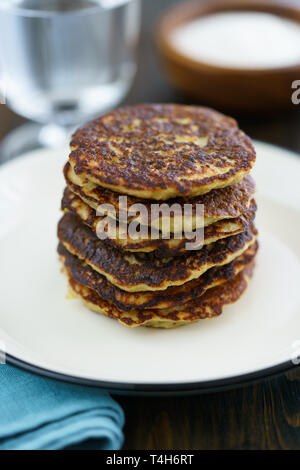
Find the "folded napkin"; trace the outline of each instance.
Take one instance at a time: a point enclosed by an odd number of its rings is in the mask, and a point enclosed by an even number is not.
[[[124,417],[122,409],[107,393],[95,388],[69,384],[37,376],[7,365],[0,364],[0,450],[24,450],[83,449],[116,450],[121,448],[123,441],[122,429],[124,422]]]

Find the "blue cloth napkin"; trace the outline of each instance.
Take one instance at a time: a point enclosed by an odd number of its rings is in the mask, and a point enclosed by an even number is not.
[[[0,450],[30,450],[83,449],[116,450],[121,448],[123,441],[122,428],[124,424],[124,417],[122,409],[107,393],[95,388],[69,384],[37,376],[7,365],[0,364]]]

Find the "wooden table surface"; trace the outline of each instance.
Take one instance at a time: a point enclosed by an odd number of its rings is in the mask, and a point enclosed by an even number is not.
[[[242,388],[229,391],[181,397],[140,397],[114,396],[125,410],[126,420],[124,449],[262,449],[300,449],[300,373],[298,369],[287,374]],[[179,0],[145,0],[143,4],[143,25],[139,56],[139,69],[134,85],[124,103],[132,104],[142,102],[164,102],[193,103],[193,101],[172,88],[165,80],[160,68],[153,41],[153,27],[155,20],[161,11]],[[246,117],[236,116],[241,126],[251,137],[279,145],[300,152],[300,104],[293,113]],[[0,138],[24,121],[1,104],[0,109]]]

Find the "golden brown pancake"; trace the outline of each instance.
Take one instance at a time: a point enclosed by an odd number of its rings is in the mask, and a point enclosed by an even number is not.
[[[111,302],[101,297],[93,290],[77,282],[66,268],[69,280],[69,284],[72,294],[82,300],[89,309],[116,319],[123,324],[130,327],[144,326],[166,328],[172,328],[188,324],[202,319],[215,317],[221,314],[224,306],[236,301],[240,297],[247,287],[248,281],[252,274],[254,263],[253,261],[238,274],[233,278],[221,285],[210,289],[200,297],[173,308],[161,310],[133,310],[125,312],[117,307]]]
[[[214,266],[220,266],[228,263],[241,254],[254,242],[257,235],[256,229],[252,226],[240,234],[225,238],[211,244],[203,246],[201,250],[188,252],[188,255],[168,258],[164,257],[159,258],[151,253],[129,253],[119,251],[104,240],[99,240],[96,234],[77,217],[67,212],[58,223],[58,237],[68,251],[82,259],[94,269],[105,277],[113,284],[120,288],[129,292],[134,292],[150,290],[163,290],[170,286],[181,285],[191,280],[199,277],[206,271]]]
[[[234,235],[243,232],[253,222],[256,210],[256,202],[252,200],[250,207],[244,214],[236,218],[230,219],[224,219],[205,227],[203,237],[197,239],[196,236],[191,233],[189,238],[183,236],[179,239],[172,236],[168,239],[163,239],[161,232],[156,232],[157,239],[152,239],[149,227],[144,227],[148,233],[148,238],[137,237],[132,238],[127,230],[128,226],[123,225],[126,238],[119,236],[119,225],[116,221],[117,228],[115,233],[108,223],[106,232],[109,242],[115,247],[126,251],[139,252],[150,252],[155,251],[158,256],[162,255],[173,256],[185,253],[186,248],[186,243],[194,243],[198,240],[201,248],[202,242],[205,244],[213,243],[219,239]],[[65,188],[61,206],[62,210],[76,215],[96,233],[105,217],[96,215],[96,211],[89,206],[67,188]]]
[[[189,222],[192,229],[203,226],[207,226],[220,220],[238,217],[248,210],[255,191],[255,183],[249,174],[243,180],[228,187],[210,191],[209,193],[192,198],[185,197],[172,199],[167,201],[169,207],[176,205],[181,207],[181,214],[185,204],[192,204],[192,213],[191,220],[186,214],[183,220]],[[120,194],[101,187],[83,178],[78,178],[68,162],[64,169],[64,174],[67,185],[73,193],[77,195],[87,204],[101,214],[101,205],[108,205],[113,207],[116,212],[109,215],[118,219],[124,215],[124,210],[120,204],[119,198]],[[148,214],[151,215],[151,205],[158,202],[152,201],[131,196],[127,196],[128,223],[137,218],[135,213],[131,214],[129,210],[137,204],[141,204],[145,205]],[[149,217],[144,218],[142,213],[139,218],[141,224],[152,226],[161,230],[162,224],[162,217],[160,213],[157,220]],[[182,219],[175,216],[173,212],[170,212],[170,232],[181,232]],[[196,209],[198,203],[203,205],[203,220],[196,217]],[[106,214],[105,209],[102,213]]]
[[[95,271],[86,263],[67,251],[65,247],[60,243],[58,247],[58,252],[62,262],[75,281],[95,291],[101,297],[112,302],[120,309],[125,311],[129,311],[133,309],[167,309],[189,301],[201,296],[209,289],[224,283],[234,277],[248,265],[254,258],[256,254],[258,246],[257,242],[249,247],[244,253],[236,258],[230,263],[223,266],[210,269],[197,279],[188,282],[180,286],[170,287],[162,291],[153,291],[130,293],[122,290],[112,284],[103,276]]]
[[[195,196],[209,192],[213,189],[226,187],[240,181],[251,169],[255,161],[255,151],[250,139],[238,127],[236,121],[209,108],[171,104],[141,104],[117,109],[90,122],[75,132],[71,141],[70,163],[76,175],[116,192],[149,199],[164,200],[178,196]]]

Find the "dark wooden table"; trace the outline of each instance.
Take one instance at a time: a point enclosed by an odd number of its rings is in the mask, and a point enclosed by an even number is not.
[[[123,408],[126,416],[125,437],[125,449],[292,449],[300,449],[300,374],[299,369],[287,374],[236,390],[183,397],[138,397],[114,396]],[[193,101],[172,88],[165,80],[161,72],[153,41],[153,27],[155,20],[161,11],[179,0],[144,0],[143,23],[138,73],[133,88],[124,103],[132,104],[142,102],[165,102],[192,103]],[[300,104],[294,113],[246,117],[236,116],[242,128],[253,138],[269,142],[300,152]],[[16,116],[3,105],[0,109],[0,138],[23,121]]]

